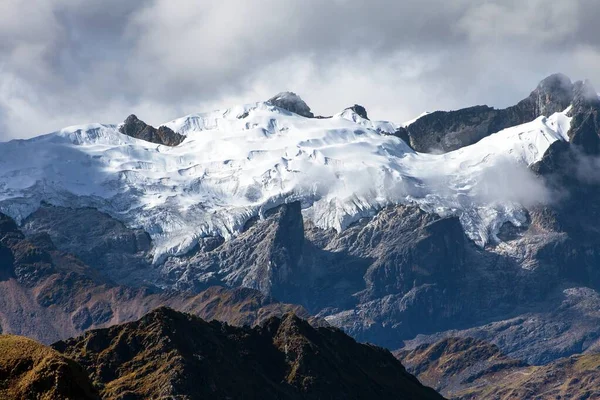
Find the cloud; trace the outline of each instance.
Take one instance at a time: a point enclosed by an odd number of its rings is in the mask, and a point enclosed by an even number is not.
[[[594,0],[555,1],[535,0],[525,3],[514,0],[490,0],[485,2],[429,0],[393,2],[386,0],[276,0],[200,2],[189,0],[111,0],[96,2],[89,0],[36,0],[24,11],[22,2],[15,0],[0,1],[0,138],[28,137],[73,124],[96,121],[117,123],[133,112],[154,125],[182,115],[241,102],[259,101],[285,89],[298,92],[317,114],[331,114],[353,103],[365,104],[371,117],[403,122],[426,110],[458,108],[474,104],[509,105],[524,97],[544,76],[561,70],[575,79],[589,78],[600,83],[599,8]]]

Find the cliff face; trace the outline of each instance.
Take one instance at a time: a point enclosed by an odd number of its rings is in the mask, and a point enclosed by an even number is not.
[[[477,106],[454,111],[437,111],[426,115],[420,118],[406,128],[402,128],[395,134],[405,140],[414,149],[420,152],[449,152],[477,142],[487,136],[509,127],[532,121],[542,115],[549,116],[556,112],[561,112],[571,105],[578,94],[582,82],[572,83],[569,78],[561,74],[555,74],[544,79],[529,96],[513,106],[503,109],[496,109],[486,106]]]

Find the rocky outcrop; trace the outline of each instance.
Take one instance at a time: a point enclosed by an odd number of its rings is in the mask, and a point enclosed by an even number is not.
[[[474,143],[491,134],[506,128],[532,121],[541,115],[549,116],[556,112],[564,111],[573,101],[581,83],[572,84],[569,78],[561,74],[555,74],[544,79],[530,95],[516,105],[503,109],[496,109],[486,106],[477,106],[454,111],[437,111],[423,116],[405,128],[401,128],[395,135],[403,139],[415,150],[421,152],[448,152]]]
[[[167,146],[178,146],[185,138],[185,137],[165,126],[160,126],[158,129],[151,126],[142,121],[132,114],[120,125],[119,130],[122,134],[150,142]]]
[[[81,366],[50,348],[23,337],[8,335],[0,335],[0,398],[8,400],[15,399],[53,399],[76,400],[100,400],[99,394],[86,373]]]
[[[162,267],[164,275],[178,277],[173,284],[180,289],[204,290],[207,286],[217,285],[240,286],[253,288],[269,295],[287,298],[296,285],[294,277],[302,275],[298,268],[304,242],[304,228],[300,203],[296,202],[277,207],[266,212],[262,219],[256,218],[247,222],[244,232],[210,251],[200,252],[186,258],[170,258]]]
[[[600,155],[600,100],[596,91],[589,81],[577,82],[574,89],[575,95],[572,108],[570,113],[573,118],[571,122],[571,127],[568,135],[571,143],[581,150],[585,155]]]
[[[282,92],[271,98],[266,102],[272,105],[288,111],[308,118],[314,118],[314,114],[312,113],[310,108],[296,93],[290,92]]]
[[[104,213],[92,208],[82,208],[76,209],[43,205],[23,222],[21,229],[27,236],[47,235],[56,248],[64,252],[73,254],[107,278],[117,283],[132,286],[150,285],[157,280],[157,272],[152,268],[149,253],[152,247],[150,236],[141,229],[129,229],[122,223]]]
[[[103,399],[136,399],[181,397],[192,399],[211,398],[314,399],[376,398],[441,399],[434,391],[421,385],[388,351],[373,346],[360,344],[335,328],[316,328],[292,314],[287,314],[281,318],[272,318],[255,328],[236,328],[217,322],[206,322],[193,316],[179,313],[167,308],[159,308],[138,321],[102,330],[92,331],[81,337],[56,343],[53,347],[83,365],[93,379],[101,384]]]
[[[364,119],[369,120],[366,109],[363,106],[356,104],[354,106],[346,108],[348,109],[346,110],[350,110],[355,113],[359,116]]]

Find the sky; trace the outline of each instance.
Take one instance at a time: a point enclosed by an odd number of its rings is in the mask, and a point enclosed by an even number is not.
[[[0,140],[31,137],[72,125],[92,122],[119,123],[132,113],[155,126],[187,114],[265,100],[282,91],[295,91],[307,102],[315,114],[330,115],[356,103],[365,106],[371,118],[402,122],[427,111],[459,108],[482,103],[503,108],[527,96],[545,76],[560,71],[575,80],[588,78],[600,88],[600,6],[597,0],[452,0],[141,0],[1,0],[0,5]]]

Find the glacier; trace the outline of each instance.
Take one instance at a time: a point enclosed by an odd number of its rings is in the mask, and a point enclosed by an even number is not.
[[[321,228],[341,230],[363,217],[371,216],[384,207],[395,204],[416,204],[428,212],[458,216],[468,237],[481,246],[498,239],[496,234],[506,221],[518,226],[526,222],[526,204],[531,199],[511,190],[512,174],[527,174],[527,167],[540,159],[551,144],[558,140],[566,141],[570,123],[567,110],[498,132],[472,145],[444,154],[426,154],[413,151],[405,142],[391,134],[402,124],[364,119],[349,109],[329,118],[306,118],[264,101],[207,113],[190,115],[163,124],[186,137],[180,145],[173,147],[153,144],[121,134],[118,125],[91,124],[71,127],[35,138],[0,143],[0,210],[20,223],[43,203],[71,207],[94,207],[122,221],[130,227],[146,229],[154,241],[154,262],[189,252],[202,237],[219,235],[227,239],[239,233],[247,220],[283,203],[300,201],[305,217]],[[525,192],[535,192],[535,187],[526,187]]]

